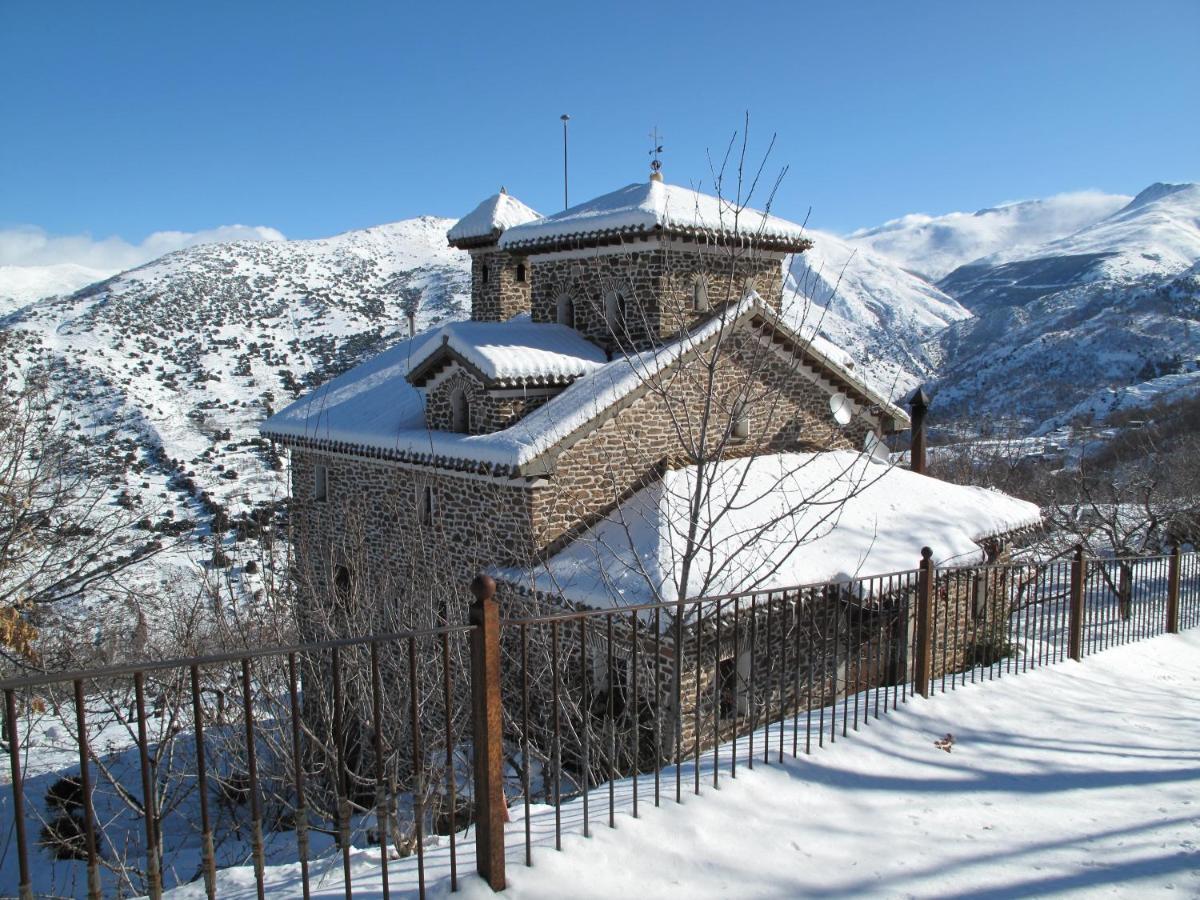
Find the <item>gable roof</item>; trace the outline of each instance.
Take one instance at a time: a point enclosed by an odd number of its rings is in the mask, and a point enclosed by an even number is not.
[[[685,357],[699,352],[728,329],[751,326],[786,351],[802,355],[806,363],[846,391],[861,406],[873,408],[902,427],[909,422],[905,412],[849,371],[828,342],[800,336],[753,292],[741,301],[725,306],[686,335],[662,346],[621,357],[593,369],[509,428],[480,436],[430,430],[425,427],[422,395],[406,378],[414,366],[429,355],[423,349],[428,342],[440,343],[440,335],[425,335],[402,343],[309,393],[258,426],[261,434],[293,445],[497,476],[535,477],[552,471],[555,456],[595,427],[596,420],[640,396],[652,386],[650,380]]]
[[[668,233],[708,239],[752,242],[763,248],[799,253],[811,245],[801,225],[749,208],[739,210],[730,200],[701,193],[694,189],[652,180],[632,184],[559,213],[507,228],[499,240],[501,249],[524,250],[549,250],[570,242],[601,241],[659,233]]]
[[[763,592],[832,581],[839,582],[912,570],[920,560],[922,545],[933,548],[937,564],[967,564],[983,560],[981,541],[1038,524],[1042,516],[1038,506],[991,489],[949,483],[875,460],[868,454],[844,450],[810,453],[786,453],[720,461],[706,471],[701,486],[709,501],[702,504],[697,551],[692,558],[689,598],[753,590]],[[676,600],[697,476],[696,466],[672,470],[621,503],[615,510],[535,570],[500,570],[494,573],[518,586],[565,596],[568,600],[599,608]]]
[[[495,242],[506,229],[541,218],[540,214],[502,189],[499,193],[487,198],[448,230],[447,239],[450,244],[464,249],[471,246],[480,246]]]
[[[422,386],[453,360],[465,366],[481,381],[490,386],[507,386],[567,383],[607,363],[607,354],[572,328],[560,324],[532,322],[526,314],[502,323],[471,321],[454,323],[442,327],[413,354],[407,379],[413,385]]]

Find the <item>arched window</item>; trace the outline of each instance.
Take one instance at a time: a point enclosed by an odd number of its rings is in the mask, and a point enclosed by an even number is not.
[[[526,282],[526,267],[524,263],[519,263],[516,268],[516,282]]]
[[[344,604],[350,599],[352,588],[352,576],[348,566],[340,565],[335,568],[333,581],[336,599]]]
[[[556,318],[558,323],[573,328],[575,327],[575,312],[573,300],[568,295],[564,294],[558,297],[557,304]]]
[[[434,509],[434,490],[432,485],[427,484],[419,487],[417,500],[418,504],[418,522],[423,525],[431,525],[433,521]]]
[[[453,390],[450,397],[451,430],[460,433],[470,433],[471,415],[470,402],[464,389],[460,387]]]
[[[624,294],[619,291],[613,291],[606,296],[605,307],[606,322],[610,331],[615,335],[621,335],[626,329],[627,302]]]
[[[731,428],[731,435],[734,439],[743,440],[749,437],[750,424],[749,411],[745,404],[741,404],[735,411],[732,421]]]
[[[693,282],[693,309],[698,312],[706,312],[710,310],[710,306],[706,280],[701,276],[696,276]]]

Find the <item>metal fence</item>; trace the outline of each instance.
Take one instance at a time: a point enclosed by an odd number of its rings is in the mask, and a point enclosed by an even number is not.
[[[936,569],[927,553],[915,570],[850,581],[647,605],[501,619],[491,579],[477,578],[469,625],[3,681],[12,831],[3,847],[1,893],[104,896],[150,894],[199,878],[214,897],[218,868],[252,863],[259,897],[266,893],[266,865],[295,862],[300,893],[308,897],[312,860],[337,858],[347,897],[351,894],[353,846],[379,847],[379,860],[412,855],[415,866],[377,866],[378,890],[424,893],[430,877],[458,886],[460,844],[472,837],[476,868],[495,889],[505,886],[504,824],[510,808],[524,813],[524,861],[532,864],[534,804],[552,807],[554,847],[561,849],[563,834],[673,801],[750,768],[812,752],[880,719],[910,699],[1081,657],[1109,647],[1200,624],[1200,560],[1178,553],[1132,559],[1073,559]],[[436,833],[444,842],[436,872],[426,872],[426,841]],[[31,771],[21,748],[32,739],[45,749]]]

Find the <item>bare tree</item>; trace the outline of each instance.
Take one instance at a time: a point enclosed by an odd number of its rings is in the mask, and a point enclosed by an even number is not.
[[[163,540],[148,538],[134,526],[148,514],[146,509],[120,507],[98,464],[72,436],[64,423],[62,398],[48,372],[28,372],[20,380],[0,372],[0,652],[9,663],[24,666],[54,665],[43,658],[39,664],[38,629],[57,610],[85,597],[128,595],[128,588],[117,576],[165,549]]]

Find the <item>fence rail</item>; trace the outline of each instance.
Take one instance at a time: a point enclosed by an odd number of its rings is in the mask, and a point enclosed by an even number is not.
[[[524,813],[524,862],[533,859],[532,806],[553,807],[555,848],[562,849],[565,804],[576,800],[582,833],[627,811],[633,816],[750,768],[813,752],[881,719],[910,699],[1017,674],[1200,623],[1200,557],[1194,553],[1121,559],[1088,559],[1079,550],[1073,558],[938,569],[927,551],[914,570],[840,582],[644,605],[501,619],[492,579],[476,579],[468,624],[66,673],[41,674],[3,681],[12,828],[0,855],[1,895],[156,896],[176,884],[201,879],[214,898],[220,867],[252,864],[259,897],[265,895],[268,864],[298,861],[302,894],[309,896],[312,860],[339,858],[347,896],[351,896],[353,846],[377,846],[380,860],[415,855],[402,886],[388,864],[377,867],[383,897],[402,887],[425,894],[427,838],[436,833],[449,844],[435,876],[457,891],[461,845],[473,828],[475,868],[496,890],[505,886],[504,823],[513,800]]]

